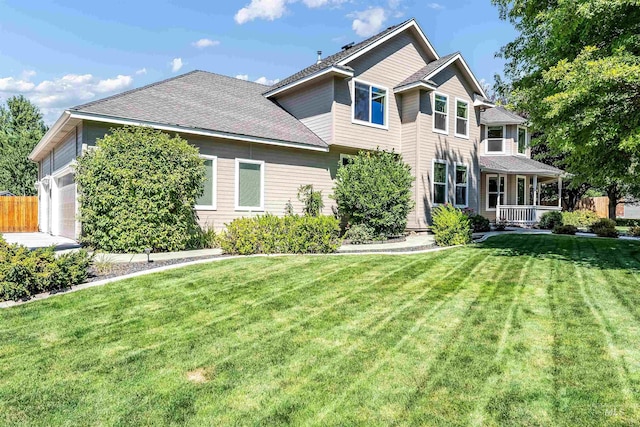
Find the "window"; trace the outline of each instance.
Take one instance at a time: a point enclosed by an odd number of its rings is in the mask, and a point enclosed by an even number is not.
[[[200,156],[204,159],[205,173],[204,191],[202,196],[197,199],[195,208],[199,210],[215,210],[216,208],[217,167],[217,158],[214,156]]]
[[[346,166],[352,162],[352,156],[347,154],[340,154],[340,159],[339,166]]]
[[[527,132],[526,128],[522,127],[518,127],[518,153],[521,154],[526,154],[527,144]]]
[[[434,93],[434,107],[433,128],[434,132],[443,133],[448,134],[448,97],[442,94]]]
[[[461,207],[466,207],[468,204],[467,198],[468,196],[468,167],[465,165],[456,164],[455,185],[455,205]]]
[[[236,210],[264,210],[264,162],[252,160],[236,159]]]
[[[469,104],[467,101],[456,99],[456,129],[455,134],[456,136],[468,138],[469,134]]]
[[[506,184],[505,180],[505,176],[500,176],[500,185],[498,185],[498,175],[487,175],[487,210],[495,210],[497,205],[498,197],[500,197],[500,204],[504,205],[506,201],[505,196],[506,193],[505,188]]]
[[[503,126],[488,126],[487,129],[486,152],[489,153],[502,153],[504,152],[503,148],[504,128]]]
[[[527,181],[525,176],[517,176],[517,205],[525,205],[526,203],[526,185]]]
[[[383,88],[374,86],[360,81],[355,81],[354,88],[354,99],[353,120],[363,122],[382,127],[386,127],[387,123],[387,90]]]
[[[447,185],[448,165],[443,161],[433,159],[433,183],[432,196],[434,204],[445,204],[447,201]]]

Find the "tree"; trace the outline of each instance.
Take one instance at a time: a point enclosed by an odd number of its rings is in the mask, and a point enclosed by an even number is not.
[[[89,246],[111,252],[132,252],[139,253],[150,247],[153,251],[171,251],[182,250],[197,245],[198,230],[194,209],[196,199],[202,195],[205,177],[204,165],[197,149],[178,136],[173,137],[160,131],[144,127],[124,127],[115,130],[97,142],[97,149],[88,151],[78,159],[75,178],[78,185],[82,231],[81,241]]]
[[[0,104],[0,190],[7,190],[17,195],[36,195],[34,184],[38,180],[37,164],[27,159],[30,153],[47,131],[42,115],[37,107],[23,96],[15,96],[8,99],[5,106]]]
[[[334,191],[334,196],[338,206],[338,213],[352,225],[359,224],[364,224],[374,229],[377,234],[389,236],[403,233],[406,227],[408,213],[414,206],[411,196],[411,187],[414,180],[410,166],[403,162],[401,156],[393,152],[379,151],[372,152],[361,152],[356,156],[351,157],[349,164],[338,169]]]
[[[491,0],[500,7],[501,18],[510,20],[521,35],[501,49],[501,54],[506,60],[505,73],[513,90],[510,97],[515,108],[520,111],[526,111],[534,128],[543,132],[537,142],[546,144],[555,153],[565,156],[567,171],[573,174],[577,181],[586,182],[607,192],[610,198],[609,216],[615,217],[615,207],[622,196],[639,194],[640,188],[633,183],[640,154],[640,25],[640,8],[637,0],[569,0],[561,2],[550,0]]]

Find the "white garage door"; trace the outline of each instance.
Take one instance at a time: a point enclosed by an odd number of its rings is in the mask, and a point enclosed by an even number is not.
[[[58,179],[59,209],[59,234],[62,236],[75,239],[76,213],[76,186],[73,178],[73,174],[68,174]]]

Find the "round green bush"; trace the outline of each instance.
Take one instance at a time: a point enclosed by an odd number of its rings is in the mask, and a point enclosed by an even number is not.
[[[544,213],[541,217],[539,224],[539,227],[543,229],[553,229],[555,226],[563,224],[563,220],[562,213],[558,211],[550,211]]]
[[[472,230],[470,221],[468,216],[459,209],[447,204],[448,205],[438,206],[433,210],[432,219],[432,230],[435,235],[435,241],[437,245],[442,246],[463,245],[472,242]]]
[[[615,238],[619,237],[619,233],[616,229],[616,221],[606,218],[601,218],[595,223],[590,227],[590,231],[600,237],[608,237]]]
[[[347,229],[343,238],[349,240],[353,244],[362,244],[371,242],[375,240],[381,240],[380,236],[378,236],[373,228],[365,224],[355,224]]]
[[[578,230],[576,226],[572,225],[556,225],[553,229],[552,233],[554,234],[575,235]]]
[[[415,206],[412,198],[411,187],[414,179],[411,173],[411,169],[396,152],[378,151],[372,152],[361,152],[357,155],[352,157],[349,164],[338,169],[336,177],[336,183],[333,196],[337,203],[338,212],[345,222],[352,224],[365,224],[374,229],[377,235],[392,236],[402,234],[406,228],[408,212]]]
[[[205,176],[204,165],[197,149],[178,136],[173,137],[160,131],[145,127],[125,127],[114,130],[97,143],[97,149],[89,151],[79,158],[76,170],[76,177],[80,199],[80,216],[82,224],[81,243],[109,252],[139,253],[150,247],[154,252],[183,250],[198,244],[199,238],[194,208],[196,200],[202,193]]]
[[[562,212],[562,223],[565,225],[572,225],[578,227],[589,227],[593,224],[599,219],[598,215],[594,212],[589,210],[578,210],[571,212]]]
[[[469,218],[472,228],[473,232],[487,232],[491,230],[490,221],[489,219],[482,216],[482,215],[477,214],[475,215],[470,215]]]
[[[640,226],[631,226],[628,231],[627,234],[632,237],[640,237]]]

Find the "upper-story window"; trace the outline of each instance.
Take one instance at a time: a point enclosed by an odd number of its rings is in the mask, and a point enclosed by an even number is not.
[[[455,136],[467,138],[469,137],[469,104],[467,101],[456,99],[456,129]]]
[[[522,155],[526,154],[527,144],[527,132],[526,128],[522,127],[518,127],[518,154],[522,154]]]
[[[504,126],[488,126],[487,129],[486,152],[489,153],[504,153],[504,149],[503,145],[504,141]]]
[[[448,134],[448,98],[445,94],[434,93],[434,106],[433,129],[434,132],[443,133]]]
[[[362,122],[373,125],[386,128],[387,124],[387,89],[359,81],[355,81],[354,94],[353,120],[357,122]]]

